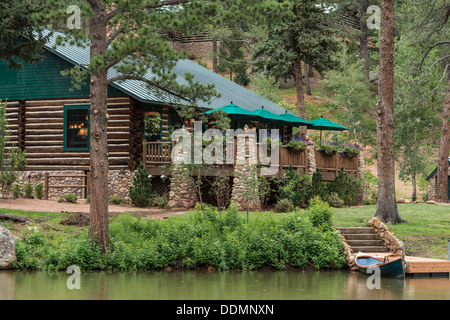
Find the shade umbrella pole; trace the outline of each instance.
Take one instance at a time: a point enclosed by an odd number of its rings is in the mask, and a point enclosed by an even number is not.
[[[319,148],[321,148],[322,136],[322,130],[320,130],[320,144]]]

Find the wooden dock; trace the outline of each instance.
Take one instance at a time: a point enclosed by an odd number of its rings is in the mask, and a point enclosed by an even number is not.
[[[405,272],[407,276],[450,276],[450,260],[445,260],[426,258],[409,256],[405,256],[405,260],[407,264],[407,268]],[[368,254],[381,257],[391,254],[391,253],[379,253],[368,253]]]

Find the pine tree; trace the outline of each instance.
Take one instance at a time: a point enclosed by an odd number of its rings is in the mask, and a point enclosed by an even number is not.
[[[43,57],[39,54],[43,49],[47,37],[42,33],[42,29],[37,26],[32,18],[33,14],[39,13],[41,9],[40,2],[35,1],[17,0],[2,0],[0,3],[0,60],[7,59],[10,68],[17,69],[21,68],[22,62],[31,63],[36,63],[41,61]]]
[[[96,237],[99,245],[106,249],[109,239],[108,202],[108,162],[107,124],[109,116],[107,112],[108,84],[129,79],[140,81],[164,99],[169,92],[172,98],[170,103],[189,102],[193,107],[199,99],[208,100],[217,94],[212,84],[204,85],[194,80],[193,75],[185,73],[185,81],[183,85],[176,81],[177,77],[172,71],[178,60],[186,55],[173,50],[164,34],[178,30],[189,29],[198,24],[207,22],[209,17],[216,16],[218,7],[214,1],[160,0],[76,0],[70,1],[70,5],[77,5],[81,10],[82,29],[64,29],[66,36],[59,39],[57,45],[69,42],[77,45],[90,47],[90,63],[88,67],[90,79],[90,128],[91,192],[89,238]],[[47,0],[45,6],[35,18],[41,24],[66,25],[68,1]],[[114,69],[119,75],[108,79],[108,71]],[[151,78],[144,77],[149,69],[155,75]]]
[[[129,188],[130,197],[132,204],[139,207],[148,207],[151,203],[153,197],[152,186],[151,178],[149,177],[145,167],[143,163],[141,162],[138,168],[135,173],[133,180],[133,185]]]
[[[306,119],[302,69],[302,64],[307,64],[322,75],[325,71],[338,67],[338,62],[334,55],[339,49],[339,44],[333,35],[331,30],[326,24],[327,18],[322,8],[316,5],[317,1],[305,0],[281,0],[282,11],[273,11],[267,18],[267,40],[263,42],[261,46],[255,50],[253,57],[257,71],[262,70],[276,79],[294,77],[296,85],[298,114],[302,118]],[[301,132],[306,134],[306,127]]]

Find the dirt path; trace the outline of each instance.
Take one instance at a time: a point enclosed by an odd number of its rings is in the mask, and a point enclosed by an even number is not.
[[[18,199],[0,199],[0,208],[25,211],[42,212],[47,212],[80,213],[89,214],[89,207],[90,205],[81,200],[76,203],[59,203],[55,200]],[[178,215],[186,212],[186,210],[170,210],[154,208],[140,208],[124,205],[109,205],[109,215],[117,215],[128,212],[134,215],[140,213],[143,217],[150,216],[160,218],[171,215]]]

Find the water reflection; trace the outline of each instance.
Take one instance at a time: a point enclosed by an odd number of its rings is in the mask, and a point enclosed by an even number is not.
[[[0,300],[25,299],[78,299],[101,300],[129,299],[174,300],[196,299],[231,300],[265,300],[269,299],[282,300],[306,300],[310,299],[345,300],[363,300],[386,299],[392,300],[413,299],[450,299],[450,280],[446,278],[409,278],[401,280],[382,278],[380,290],[369,290],[367,286],[367,276],[358,273],[334,271],[307,272],[295,271],[278,272],[266,271],[251,271],[247,272],[233,271],[224,272],[180,271],[167,272],[159,271],[152,272],[120,273],[99,272],[81,273],[81,290],[69,290],[65,284],[70,275],[63,273],[0,271]]]

